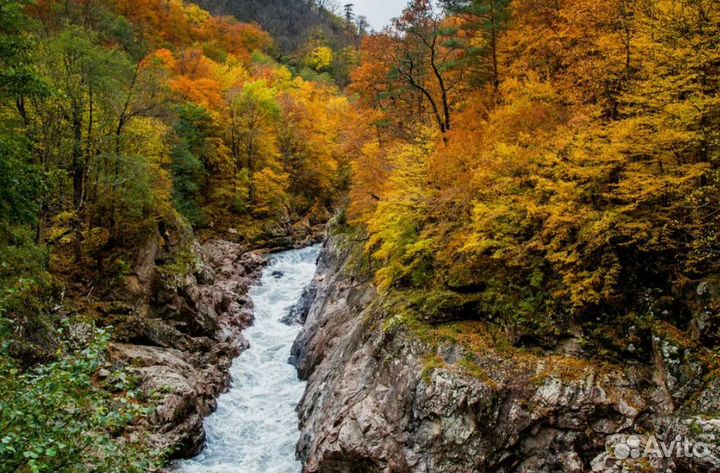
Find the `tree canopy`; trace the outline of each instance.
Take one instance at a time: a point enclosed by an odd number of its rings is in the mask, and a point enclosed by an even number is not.
[[[700,0],[620,1],[474,1],[444,2],[442,13],[423,0],[411,3],[392,29],[365,39],[352,85],[377,133],[364,146],[356,162],[351,216],[370,233],[367,248],[379,266],[375,273],[380,286],[391,288],[439,288],[482,296],[478,317],[497,318],[532,334],[561,333],[577,322],[626,314],[665,314],[680,326],[687,324],[694,286],[714,278],[718,268],[717,216],[720,89],[718,70],[720,11],[716,2]]]

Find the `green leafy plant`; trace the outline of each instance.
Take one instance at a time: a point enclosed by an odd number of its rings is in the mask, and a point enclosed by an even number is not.
[[[148,408],[138,401],[139,393],[132,390],[125,376],[118,375],[112,379],[114,389],[122,388],[119,394],[113,395],[94,379],[94,374],[104,363],[109,338],[106,332],[98,330],[92,343],[86,348],[78,352],[59,353],[56,361],[22,371],[14,359],[6,355],[12,323],[8,319],[0,318],[3,353],[0,357],[0,459],[0,471],[24,473],[72,473],[76,472],[129,473],[146,471],[160,464],[163,454],[150,448],[142,437],[132,439],[124,434],[127,426],[148,414]]]

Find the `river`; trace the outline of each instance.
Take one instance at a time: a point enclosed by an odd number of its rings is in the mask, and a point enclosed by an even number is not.
[[[295,368],[288,363],[291,347],[300,330],[299,325],[289,326],[280,321],[299,299],[305,286],[311,281],[315,271],[319,245],[271,255],[260,282],[249,291],[255,307],[255,323],[243,333],[251,346],[234,361],[231,370],[233,381],[229,391],[219,398],[217,411],[205,419],[207,446],[197,457],[177,463],[176,473],[298,473],[302,468],[295,456],[295,446],[299,436],[296,407],[305,389],[305,383],[298,379]]]

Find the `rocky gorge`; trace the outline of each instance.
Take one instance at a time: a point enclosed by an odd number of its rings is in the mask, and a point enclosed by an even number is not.
[[[265,261],[260,252],[250,251],[244,245],[223,240],[210,240],[203,244],[198,243],[190,231],[174,230],[152,235],[137,256],[132,273],[124,278],[123,301],[118,302],[107,323],[113,327],[113,339],[109,347],[109,367],[98,374],[101,378],[120,368],[135,378],[140,390],[148,397],[154,397],[155,412],[140,424],[134,426],[132,435],[150,435],[150,441],[157,448],[171,451],[171,457],[185,457],[194,455],[202,449],[204,441],[203,418],[214,410],[217,398],[230,383],[229,368],[232,360],[248,347],[241,331],[253,321],[252,303],[246,292],[258,277]]]
[[[720,471],[720,423],[714,415],[720,410],[720,383],[708,370],[702,355],[670,329],[653,332],[648,362],[613,363],[588,356],[579,340],[564,339],[552,351],[516,347],[502,329],[477,320],[431,326],[415,321],[389,297],[378,294],[362,267],[356,242],[340,232],[326,242],[320,258],[318,272],[301,306],[305,307],[299,318],[307,321],[293,348],[292,359],[308,386],[299,407],[302,436],[296,449],[304,465],[304,473],[467,473],[474,472],[521,473],[715,472]]]
[[[296,449],[305,473],[461,473],[476,472],[525,473],[720,472],[720,424],[714,416],[720,409],[720,382],[708,369],[708,356],[669,328],[652,332],[648,362],[613,363],[590,355],[580,337],[560,339],[553,350],[519,346],[503,328],[475,318],[432,325],[417,319],[392,293],[380,293],[372,283],[358,239],[334,228],[322,246],[315,276],[296,305],[288,309],[284,323],[304,325],[289,358],[308,385],[298,407],[301,435]],[[158,400],[154,415],[134,427],[133,435],[149,434],[157,447],[173,449],[172,457],[185,458],[197,454],[205,444],[204,418],[216,409],[218,396],[229,386],[231,361],[249,346],[241,332],[253,322],[253,306],[247,290],[258,280],[265,260],[261,252],[222,239],[201,243],[176,232],[151,239],[139,255],[133,273],[125,278],[126,298],[109,322],[115,327],[109,362],[135,376],[143,391]]]

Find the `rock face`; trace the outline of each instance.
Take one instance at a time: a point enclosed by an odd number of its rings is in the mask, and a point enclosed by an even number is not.
[[[350,251],[335,238],[326,243],[319,266],[314,300],[309,309],[305,326],[293,349],[293,359],[301,376],[310,382],[299,407],[302,435],[297,449],[306,473],[476,473],[687,472],[720,472],[720,420],[713,417],[719,411],[720,383],[716,380],[706,383],[694,358],[673,340],[656,335],[653,363],[618,366],[583,358],[574,351],[534,353],[503,347],[494,340],[492,328],[474,325],[471,351],[460,332],[439,341],[403,324],[393,324],[392,305],[385,304],[368,281],[358,280],[346,268]],[[690,450],[707,448],[707,455],[664,455],[661,449],[652,450],[653,439],[664,448],[677,447],[673,442],[679,434]]]
[[[144,394],[160,400],[155,412],[148,421],[135,427],[135,436],[148,431],[154,446],[172,450],[172,457],[187,457],[198,453],[204,445],[203,417],[215,410],[216,399],[229,385],[229,370],[232,360],[248,347],[241,333],[252,321],[252,305],[247,292],[253,281],[259,277],[264,259],[258,254],[248,251],[241,245],[224,241],[211,241],[201,246],[193,240],[191,233],[177,232],[174,239],[169,235],[154,235],[139,253],[133,274],[126,277],[123,308],[109,319],[114,328],[110,352],[111,367],[123,369],[136,377]]]
[[[306,320],[312,304],[316,297],[319,286],[322,282],[320,278],[315,277],[311,282],[304,290],[298,302],[292,307],[290,309],[288,313],[282,320],[285,323],[289,325],[300,324],[304,324]]]

